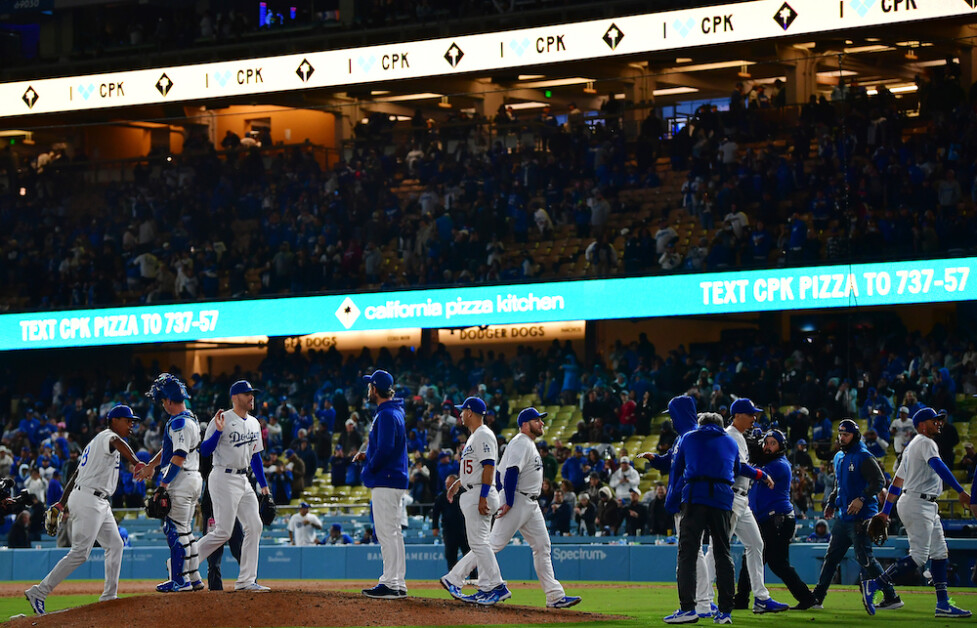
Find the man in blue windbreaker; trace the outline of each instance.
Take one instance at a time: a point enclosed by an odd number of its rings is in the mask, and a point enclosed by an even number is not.
[[[683,480],[680,474],[671,473],[673,460],[684,435],[697,428],[697,416],[695,399],[687,395],[681,395],[669,400],[668,410],[674,428],[678,435],[671,449],[665,454],[661,455],[650,452],[643,453],[638,455],[649,461],[651,467],[664,474],[669,474],[665,504],[666,511],[674,516],[676,534],[680,528],[681,516],[680,511]],[[712,603],[712,591],[711,582],[707,577],[705,556],[700,547],[696,561],[696,611],[699,618],[710,618],[716,610]]]
[[[366,452],[357,453],[354,462],[365,461],[362,472],[362,481],[372,492],[371,502],[375,533],[381,547],[383,571],[377,586],[361,591],[365,596],[380,599],[402,599],[407,597],[406,577],[406,556],[403,536],[400,524],[402,498],[408,487],[408,458],[403,401],[394,397],[393,378],[387,371],[378,370],[363,378],[368,386],[369,401],[379,406],[370,431]]]
[[[762,464],[760,468],[774,480],[774,488],[758,483],[754,484],[750,493],[750,505],[759,526],[764,545],[763,562],[769,565],[771,571],[781,579],[798,603],[792,610],[808,610],[816,604],[810,590],[789,562],[789,547],[795,532],[795,515],[790,496],[792,474],[790,464],[786,459],[786,438],[781,431],[773,429],[766,432],[763,439],[762,453],[758,461]],[[744,579],[749,579],[749,570],[743,568],[740,573],[740,591],[749,590],[749,585],[744,584]]]
[[[718,608],[713,621],[718,624],[731,624],[734,589],[734,568],[730,553],[730,541],[733,495],[732,486],[736,476],[741,475],[763,481],[771,488],[774,484],[770,477],[740,460],[739,445],[723,430],[723,416],[713,413],[698,414],[699,428],[683,436],[673,457],[671,473],[681,478],[681,519],[680,523],[677,568],[677,581],[681,608],[663,619],[667,624],[696,623],[699,618],[695,608],[695,599],[697,579],[696,564],[703,532],[709,530],[716,563],[717,583],[719,591]]]
[[[839,513],[832,526],[831,539],[823,563],[818,583],[813,592],[815,607],[820,609],[836,569],[850,547],[854,546],[855,557],[861,569],[861,580],[878,577],[883,571],[873,552],[871,539],[867,532],[867,523],[879,510],[877,496],[885,484],[883,473],[877,461],[864,445],[858,424],[850,418],[845,418],[838,425],[838,441],[841,448],[835,455],[833,462],[836,478],[836,487],[828,498],[824,516],[830,520],[835,511]],[[874,607],[881,610],[902,608],[903,603],[890,584],[884,584],[884,600]]]

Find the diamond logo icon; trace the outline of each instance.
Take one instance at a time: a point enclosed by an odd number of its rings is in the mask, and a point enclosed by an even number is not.
[[[611,50],[615,50],[619,43],[624,38],[624,34],[613,22],[602,37],[602,38]]]
[[[341,304],[335,313],[336,316],[340,322],[347,330],[351,328],[358,318],[360,314],[360,310],[355,304],[350,297],[347,297]]]
[[[521,57],[528,48],[530,46],[530,42],[528,38],[524,38],[522,41],[512,40],[508,43],[511,50]]]
[[[445,54],[444,57],[452,68],[456,68],[464,56],[464,53],[457,44],[453,42]]]
[[[158,80],[155,85],[156,89],[163,97],[166,97],[173,87],[173,83],[166,73],[164,72]]]
[[[673,22],[673,27],[683,39],[692,31],[695,26],[695,20],[690,17],[684,23],[677,19]]]
[[[84,85],[79,85],[77,89],[80,95],[87,101],[93,92],[94,92],[95,88],[94,84],[90,84],[86,86]]]
[[[875,0],[851,0],[850,4],[853,9],[857,12],[860,17],[864,17],[868,12],[875,4]]]
[[[786,32],[798,15],[791,6],[785,1],[778,11],[774,16],[774,19],[781,28]]]
[[[39,96],[32,86],[29,86],[22,96],[22,101],[27,105],[29,109],[33,108],[39,98]]]
[[[304,58],[295,71],[298,77],[304,82],[308,82],[308,81],[316,70],[314,68],[308,60]]]

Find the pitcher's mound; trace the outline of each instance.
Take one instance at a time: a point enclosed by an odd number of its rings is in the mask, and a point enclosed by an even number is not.
[[[332,591],[279,591],[263,593],[236,593],[206,592],[163,595],[135,596],[37,616],[13,619],[6,625],[10,628],[40,627],[89,628],[133,628],[178,627],[183,628],[305,626],[432,626],[537,623],[568,623],[597,622],[613,618],[607,615],[502,604],[491,607],[480,607],[453,600],[412,597],[402,600],[370,600],[358,594]]]

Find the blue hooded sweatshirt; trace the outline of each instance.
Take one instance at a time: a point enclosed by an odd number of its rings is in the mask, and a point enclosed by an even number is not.
[[[692,397],[685,395],[675,397],[669,401],[668,410],[678,436],[672,448],[667,454],[657,457],[650,462],[651,466],[663,473],[669,473],[665,506],[668,512],[675,514],[679,512],[681,504],[682,480],[681,473],[672,473],[673,460],[684,435],[697,427],[697,415],[695,401]]]
[[[403,489],[408,489],[408,465],[407,442],[405,426],[405,415],[402,398],[394,398],[379,405],[369,436],[365,462],[362,473],[363,484],[369,488],[381,487]]]
[[[845,521],[859,521],[869,519],[880,511],[876,495],[881,486],[870,486],[866,480],[862,469],[863,465],[872,465],[868,468],[878,474],[878,465],[871,453],[867,449],[863,441],[859,440],[847,451],[841,450],[836,453],[833,462],[836,480],[836,495],[833,504],[837,511],[838,516]],[[848,515],[847,509],[852,500],[860,496],[865,498],[863,507],[855,515]]]
[[[681,487],[681,503],[700,504],[724,510],[731,510],[733,499],[732,485],[736,476],[756,477],[758,473],[756,469],[745,463],[740,462],[739,448],[735,440],[727,434],[723,428],[713,424],[706,424],[684,436],[678,449],[674,455],[672,474],[683,476],[683,483]]]

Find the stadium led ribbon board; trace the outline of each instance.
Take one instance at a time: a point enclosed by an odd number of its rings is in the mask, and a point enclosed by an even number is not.
[[[848,308],[919,303],[977,300],[977,278],[969,278],[977,258],[717,273],[705,273],[616,279],[368,293],[54,312],[0,315],[0,350],[177,342],[257,336],[290,336],[329,332],[461,327],[552,322],[557,321],[614,319],[830,308]]]
[[[186,101],[384,82],[393,80],[456,75],[554,63],[621,56],[710,45],[779,38],[974,14],[976,0],[758,0],[750,2],[507,31],[339,50],[143,70],[4,83],[0,85],[0,118],[33,114]]]

